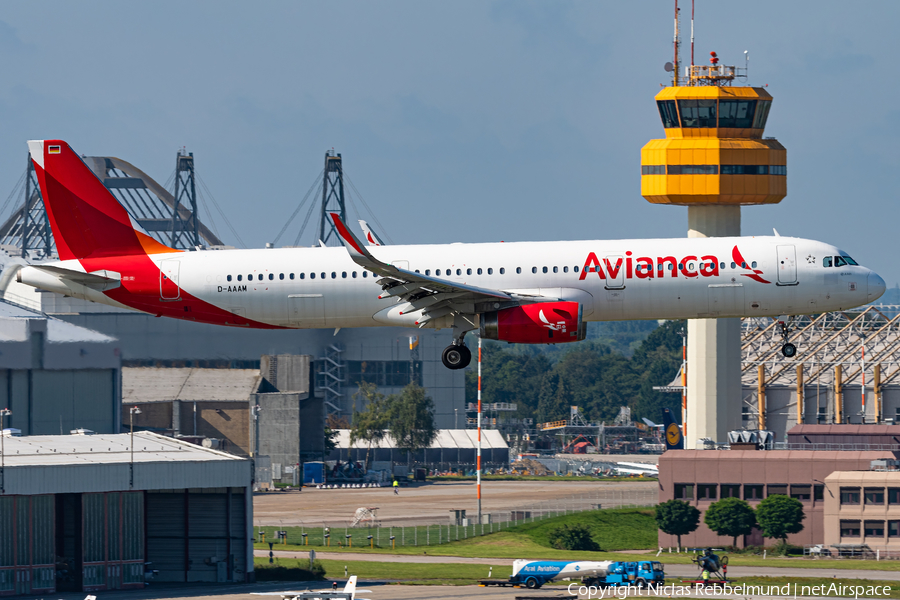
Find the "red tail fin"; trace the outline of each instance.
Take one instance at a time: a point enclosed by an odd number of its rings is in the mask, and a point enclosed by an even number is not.
[[[59,140],[28,141],[29,149],[58,251],[61,260],[169,252],[175,252],[138,229],[125,209],[66,142]]]

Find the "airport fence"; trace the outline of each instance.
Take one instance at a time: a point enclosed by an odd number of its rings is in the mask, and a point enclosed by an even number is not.
[[[257,542],[273,543],[273,549],[277,550],[279,545],[307,546],[320,550],[331,548],[387,548],[433,546],[504,531],[523,523],[533,523],[555,517],[606,508],[645,508],[658,502],[657,490],[599,490],[594,492],[539,502],[502,510],[483,511],[482,523],[477,523],[477,515],[469,510],[465,521],[432,518],[430,523],[423,523],[424,519],[399,519],[386,522],[376,519],[351,526],[349,522],[312,523],[289,526],[257,524],[253,531]],[[340,493],[340,490],[317,490],[317,493]]]

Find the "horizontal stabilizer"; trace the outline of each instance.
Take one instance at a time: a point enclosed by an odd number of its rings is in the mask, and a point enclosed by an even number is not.
[[[16,278],[20,282],[27,283],[22,280],[23,271],[27,269],[33,269],[52,276],[60,280],[77,284],[99,291],[106,291],[120,287],[121,283],[121,275],[116,272],[104,270],[87,273],[50,265],[30,265],[19,271]]]

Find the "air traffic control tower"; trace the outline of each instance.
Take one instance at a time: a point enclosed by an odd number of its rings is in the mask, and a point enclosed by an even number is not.
[[[735,78],[746,74],[743,69],[718,64],[718,58],[711,52],[711,65],[690,65],[680,78],[676,52],[676,62],[666,68],[673,71],[672,85],[661,90],[656,99],[666,138],[651,140],[641,151],[642,170],[641,185],[642,196],[651,203],[688,206],[688,237],[740,236],[741,230],[741,206],[775,204],[786,196],[786,150],[776,139],[762,137],[773,97],[763,88],[733,86]],[[727,431],[741,428],[741,326],[739,318],[717,318],[710,312],[708,318],[689,319],[687,342],[687,395],[683,413],[685,448],[695,449],[698,439],[707,438],[721,443],[726,441]],[[739,282],[730,292],[740,306],[746,301]]]

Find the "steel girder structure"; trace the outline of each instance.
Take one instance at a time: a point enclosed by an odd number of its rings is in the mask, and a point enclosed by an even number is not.
[[[334,224],[330,217],[330,213],[338,213],[342,220],[346,221],[345,199],[341,153],[326,152],[322,188],[322,198],[319,231],[319,241],[327,245],[340,246],[340,239]]]
[[[175,196],[133,164],[114,157],[82,157],[86,163],[135,220],[157,241],[178,249],[187,249],[203,244],[210,246],[222,246],[222,241],[197,218],[197,197],[194,179],[193,155],[178,153],[175,174]],[[0,227],[0,244],[12,245],[19,249],[22,257],[45,258],[56,256],[56,249],[40,191],[30,158],[25,176],[24,197],[19,205]]]
[[[780,326],[775,320],[767,318],[747,318],[742,320],[742,383],[745,388],[751,387],[761,391],[770,386],[787,387],[802,390],[803,386],[820,385],[832,390],[850,385],[871,387],[877,397],[885,386],[900,382],[900,306],[881,305],[865,307],[859,310],[834,312],[811,316],[795,317],[789,341],[798,346],[797,356],[790,358],[784,357],[780,350],[782,342]],[[748,404],[749,396],[743,399]]]
[[[25,258],[31,255],[30,251],[34,251],[34,257],[39,259],[52,257],[55,253],[55,248],[49,223],[31,159],[28,157],[25,178],[24,198],[21,203],[13,212],[9,219],[0,226],[0,244],[14,246],[20,249],[20,256]]]

